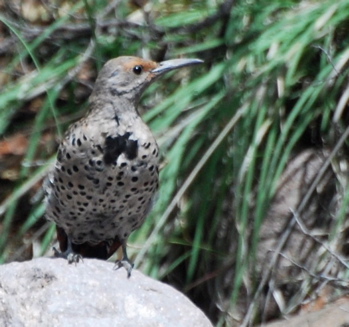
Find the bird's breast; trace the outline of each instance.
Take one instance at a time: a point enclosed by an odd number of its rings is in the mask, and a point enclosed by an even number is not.
[[[75,243],[81,243],[85,242],[96,243],[117,237],[121,240],[126,239],[131,232],[142,224],[151,207],[153,196],[158,187],[158,161],[159,149],[151,133],[144,132],[140,133],[127,131],[113,133],[102,131],[89,134],[80,130],[71,131],[60,147],[55,168],[51,175],[50,190],[48,199],[47,214],[48,218],[56,222],[58,226],[62,227]]]

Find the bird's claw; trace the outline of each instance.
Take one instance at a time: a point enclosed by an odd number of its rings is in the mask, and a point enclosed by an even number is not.
[[[115,263],[114,270],[117,270],[123,267],[126,269],[127,273],[127,277],[130,278],[132,269],[133,269],[134,265],[134,264],[127,259],[123,259],[121,260],[117,260]]]
[[[80,260],[83,261],[83,257],[79,254],[77,254],[73,252],[69,249],[63,252],[61,252],[54,247],[53,246],[54,256],[57,257],[67,259],[68,263],[70,264],[75,263],[75,264],[79,262]]]
[[[83,257],[79,254],[74,253],[70,253],[67,255],[67,259],[69,264],[73,263],[77,264],[80,260],[83,261]]]

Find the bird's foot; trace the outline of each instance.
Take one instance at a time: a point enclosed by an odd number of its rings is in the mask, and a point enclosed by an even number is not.
[[[117,270],[123,267],[126,269],[127,273],[127,277],[130,278],[132,269],[133,269],[134,265],[128,258],[124,258],[121,260],[117,260],[115,263],[114,270]]]
[[[61,252],[54,247],[53,248],[53,249],[55,257],[57,257],[67,259],[67,260],[69,264],[73,263],[77,264],[80,260],[83,261],[83,257],[79,254],[74,253],[68,246],[68,249],[66,251],[62,252]]]

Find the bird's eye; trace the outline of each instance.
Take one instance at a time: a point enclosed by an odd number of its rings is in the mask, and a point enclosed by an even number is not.
[[[133,71],[136,75],[140,75],[142,72],[143,68],[144,67],[140,65],[136,65],[133,69]]]

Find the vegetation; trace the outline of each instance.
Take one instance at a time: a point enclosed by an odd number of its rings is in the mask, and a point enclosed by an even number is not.
[[[348,184],[348,91],[347,80],[349,64],[349,0],[297,1],[177,1],[169,3],[158,1],[71,1],[25,2],[12,0],[1,3],[0,81],[2,90],[0,97],[0,169],[1,261],[5,262],[30,256],[32,243],[39,246],[34,255],[50,253],[55,234],[54,227],[43,219],[44,209],[40,185],[52,164],[58,142],[67,126],[82,115],[97,72],[108,59],[122,55],[136,55],[160,61],[165,58],[196,57],[205,60],[205,64],[167,76],[167,80],[153,84],[143,97],[141,112],[159,141],[163,158],[159,198],[146,224],[129,238],[130,252],[138,268],[153,277],[174,285],[200,306],[217,326],[246,325],[283,314],[296,312],[305,301],[321,296],[321,286],[331,284],[333,295],[346,288],[347,222]],[[291,159],[310,149],[323,155],[324,160],[310,181],[305,178],[294,207],[283,217],[275,217],[275,225],[282,219],[288,227],[276,236],[273,257],[261,271],[260,253],[263,225],[267,221]],[[299,270],[297,277],[289,275],[281,282],[275,275],[281,257],[286,255],[292,229],[313,241],[311,266],[296,256],[287,258],[289,265]],[[332,181],[326,185],[326,206],[319,196],[324,179]],[[315,204],[320,211],[312,211],[311,226],[304,219]],[[292,284],[292,291],[281,294],[282,287]]]

